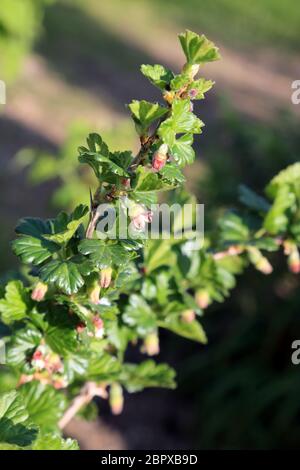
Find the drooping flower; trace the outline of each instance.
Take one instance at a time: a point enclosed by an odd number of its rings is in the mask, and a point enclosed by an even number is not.
[[[160,349],[159,346],[159,338],[157,333],[156,331],[151,333],[150,333],[145,337],[142,349],[142,352],[144,352],[150,356],[156,355],[159,354]]]
[[[284,252],[288,257],[288,264],[289,268],[292,273],[296,274],[300,273],[300,258],[299,251],[296,244],[292,241],[288,240],[286,240],[283,245],[284,247]]]
[[[95,282],[92,287],[89,288],[88,292],[90,301],[94,304],[98,304],[100,301],[100,294],[101,288],[99,283],[97,282]]]
[[[44,300],[46,294],[48,289],[48,285],[40,281],[35,285],[35,286],[31,294],[31,299],[36,301],[39,302],[43,300]]]
[[[211,301],[210,295],[207,289],[202,288],[202,289],[197,290],[195,297],[195,300],[197,304],[201,309],[205,309],[206,308],[210,305]]]
[[[195,313],[192,309],[188,309],[184,311],[183,311],[181,315],[181,317],[182,321],[186,323],[190,323],[194,321],[195,319]]]
[[[124,404],[123,390],[120,384],[118,383],[112,383],[110,387],[109,396],[109,402],[111,410],[114,415],[118,415],[122,413]]]
[[[259,249],[255,247],[248,247],[247,249],[249,256],[251,262],[252,262],[256,269],[266,275],[272,273],[273,269],[272,265],[270,263],[267,258],[263,256]]]
[[[159,171],[165,166],[167,159],[168,147],[166,144],[162,144],[158,149],[153,155],[152,160],[152,167],[154,171]]]
[[[101,288],[108,288],[110,285],[112,277],[112,268],[108,267],[103,269],[102,268],[100,275],[100,284]]]

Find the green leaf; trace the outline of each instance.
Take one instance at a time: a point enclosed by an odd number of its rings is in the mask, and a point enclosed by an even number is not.
[[[250,233],[248,227],[240,216],[232,212],[228,212],[220,219],[218,224],[221,232],[220,235],[222,240],[226,241],[235,242],[246,242],[249,238]]]
[[[42,237],[60,245],[65,244],[71,239],[77,230],[84,220],[90,209],[86,206],[81,204],[73,211],[71,215],[68,215],[64,212],[60,213],[53,223],[55,234],[46,234]]]
[[[23,447],[30,445],[34,441],[37,436],[38,430],[29,420],[29,415],[19,394],[15,391],[11,391],[0,395],[0,442],[4,448],[3,444],[13,445]]]
[[[32,450],[61,450],[65,451],[70,450],[80,450],[77,442],[71,438],[63,439],[60,435],[47,433],[40,433],[37,439],[31,447]]]
[[[153,65],[142,65],[141,67],[141,71],[143,75],[147,77],[152,84],[161,89],[164,90],[166,89],[173,77],[173,72],[161,65],[157,64]]]
[[[150,307],[143,298],[133,293],[130,298],[129,303],[126,307],[122,317],[125,323],[132,327],[135,327],[139,335],[144,336],[148,333],[154,330],[156,326],[156,316],[152,311]]]
[[[28,311],[28,307],[29,297],[21,281],[11,281],[6,285],[5,292],[5,298],[0,300],[0,307],[1,319],[5,324],[9,324],[15,321],[22,320],[26,315]]]
[[[63,394],[52,387],[48,385],[45,385],[37,381],[32,381],[32,382],[22,385],[19,390],[20,393],[23,398],[23,402],[28,412],[33,423],[39,426],[44,432],[55,430],[57,429],[57,423],[63,413],[66,404],[66,400]]]
[[[125,265],[129,260],[130,256],[129,252],[123,247],[119,244],[112,244],[110,245],[106,244],[101,240],[92,240],[86,239],[81,241],[79,247],[79,251],[84,255],[89,255],[91,261],[97,268],[102,269],[112,266],[112,265],[121,266]]]
[[[175,253],[170,250],[170,240],[149,240],[145,248],[144,257],[145,255],[145,266],[147,266],[147,274],[149,274],[156,269],[162,266],[170,266],[175,265],[176,259]]]
[[[178,99],[173,101],[172,107],[171,116],[162,123],[159,128],[158,133],[162,140],[170,147],[175,144],[176,138],[177,133],[184,134],[201,133],[201,128],[205,124],[193,114],[190,109],[190,100],[188,99],[182,100]]]
[[[197,92],[196,96],[192,99],[200,100],[205,98],[205,93],[210,90],[213,86],[215,82],[214,82],[210,80],[206,80],[205,78],[201,78],[197,80],[194,80],[190,86],[189,85],[189,90],[196,90]]]
[[[42,334],[36,329],[32,327],[26,327],[26,328],[19,330],[13,335],[11,336],[8,344],[6,361],[8,365],[15,367],[21,367],[25,365],[27,355],[32,353],[35,348],[39,345],[42,338]]]
[[[192,146],[193,142],[193,136],[190,134],[185,134],[175,141],[175,142],[170,148],[170,152],[180,167],[193,163],[195,158],[195,154],[194,150]]]
[[[137,365],[133,364],[124,364],[120,378],[121,384],[130,392],[135,392],[143,390],[144,388],[155,387],[168,388],[173,389],[177,386],[174,380],[175,376],[175,371],[166,364],[157,364],[152,360],[147,360]]]
[[[97,178],[101,178],[102,173],[112,172],[112,173],[122,177],[129,176],[127,172],[122,165],[124,165],[124,160],[129,158],[128,152],[124,153],[123,154],[118,163],[116,163],[117,159],[122,155],[118,152],[110,153],[106,144],[98,134],[90,134],[87,140],[88,148],[83,147],[79,147],[79,159],[80,163],[85,163],[89,165],[93,169],[95,173]]]
[[[167,163],[159,172],[162,177],[170,183],[173,184],[179,183],[177,184],[182,184],[185,182],[185,178],[180,169],[177,165],[171,163]]]
[[[167,329],[173,332],[178,335],[186,338],[192,340],[205,344],[207,343],[207,338],[205,333],[200,323],[196,320],[189,323],[182,321],[177,315],[171,314],[164,320],[158,323],[160,327]]]
[[[90,359],[87,374],[89,379],[99,381],[114,381],[117,377],[121,370],[121,366],[118,360],[113,356],[107,353],[103,353],[99,355],[95,353]]]
[[[270,205],[266,199],[258,195],[252,190],[246,186],[244,185],[240,185],[239,188],[239,200],[245,205],[251,209],[261,212],[266,212],[270,209]]]
[[[157,173],[154,173],[151,169],[140,166],[136,172],[136,179],[133,188],[132,198],[133,198],[138,202],[142,203],[148,206],[156,202],[157,198],[157,191],[165,191],[175,188],[161,179]]]
[[[70,260],[65,261],[57,260],[52,260],[40,269],[39,276],[45,283],[55,285],[59,289],[68,295],[74,294],[84,285],[84,281],[76,264]]]
[[[299,198],[300,184],[300,162],[298,162],[289,166],[273,178],[269,184],[266,189],[266,193],[270,198],[275,199],[276,196],[281,187],[288,185],[292,191],[295,191]]]
[[[186,32],[179,35],[179,39],[186,58],[189,65],[198,64],[202,64],[213,61],[218,60],[220,57],[217,47],[203,35],[199,36],[199,35],[187,29]]]
[[[16,233],[22,235],[12,242],[12,247],[15,254],[25,263],[39,265],[51,257],[53,253],[59,250],[59,245],[45,239],[43,235],[48,235],[52,233],[52,227],[51,220],[44,221],[40,219],[30,218],[26,218],[21,220],[16,229]]]
[[[289,219],[287,213],[291,208],[295,202],[295,195],[290,189],[289,185],[283,185],[278,188],[273,204],[267,214],[264,221],[264,228],[271,234],[277,234],[286,231],[288,225]]]
[[[66,312],[63,308],[61,311],[58,310],[49,314],[49,318],[51,319],[51,325],[47,328],[45,337],[47,343],[53,351],[57,353],[62,356],[67,356],[71,353],[75,352],[78,348],[78,344],[76,330],[76,321],[74,317],[66,314]]]
[[[157,103],[151,103],[144,100],[140,101],[134,99],[128,106],[132,114],[133,119],[136,125],[138,133],[141,135],[145,135],[148,129],[153,122],[165,115],[168,111],[168,109],[161,106]]]

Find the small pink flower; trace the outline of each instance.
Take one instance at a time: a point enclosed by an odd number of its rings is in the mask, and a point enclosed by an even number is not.
[[[43,283],[44,282],[39,281],[34,288],[31,295],[32,300],[39,302],[43,300],[47,292],[48,288],[47,284]]]

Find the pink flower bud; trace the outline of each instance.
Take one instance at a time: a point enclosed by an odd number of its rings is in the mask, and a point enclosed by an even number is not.
[[[300,258],[299,251],[296,244],[293,241],[287,240],[283,243],[284,248],[284,252],[288,257],[288,264],[289,268],[292,273],[296,274],[300,273]]]
[[[151,356],[159,354],[160,349],[159,346],[159,338],[157,332],[154,332],[149,334],[145,337],[143,346],[142,351]]]
[[[190,98],[191,99],[195,99],[198,93],[198,90],[194,88],[193,88],[189,90],[188,95]]]
[[[99,316],[95,316],[92,321],[95,329],[95,337],[99,339],[103,338],[104,332],[104,325],[103,321]]]
[[[114,415],[118,415],[122,413],[124,404],[124,400],[122,387],[117,383],[113,383],[110,387],[109,398],[109,402],[111,410]]]
[[[31,299],[36,301],[39,302],[43,300],[47,292],[48,288],[47,284],[43,283],[44,282],[39,281],[34,288],[31,294]]]
[[[110,286],[112,275],[112,268],[108,267],[101,270],[100,277],[100,286],[103,288],[107,288]]]
[[[273,269],[272,265],[269,263],[268,259],[261,254],[260,250],[255,247],[248,247],[247,249],[249,256],[250,261],[251,261],[256,268],[258,270],[264,274],[268,274],[272,273]]]
[[[168,146],[166,144],[162,144],[159,148],[154,154],[152,160],[152,167],[154,171],[159,171],[165,166],[167,159]]]
[[[182,321],[186,323],[190,323],[194,321],[195,319],[195,312],[191,309],[189,309],[182,312],[181,317]]]
[[[197,304],[201,309],[205,309],[210,305],[211,301],[210,295],[208,291],[205,289],[199,289],[196,293],[195,300]]]

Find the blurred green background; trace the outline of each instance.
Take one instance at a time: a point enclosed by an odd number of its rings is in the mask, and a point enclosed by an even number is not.
[[[137,148],[137,140],[125,106],[132,99],[157,99],[158,95],[138,71],[141,63],[162,63],[177,71],[183,65],[183,58],[175,36],[186,28],[205,34],[220,47],[222,60],[204,68],[204,76],[216,80],[216,85],[205,101],[200,102],[197,111],[207,127],[197,141],[197,162],[187,172],[189,187],[205,205],[206,225],[212,227],[223,210],[236,204],[237,184],[244,183],[259,191],[276,172],[299,158],[300,131],[299,124],[299,107],[291,103],[291,82],[299,78],[300,28],[300,8],[298,0],[213,0],[109,0],[1,0],[0,19],[0,78],[7,82],[7,104],[0,109],[0,134],[1,248],[0,269],[4,279],[16,266],[16,261],[9,251],[9,244],[17,219],[23,215],[48,216],[63,208],[71,208],[80,200],[88,201],[88,187],[94,184],[90,174],[78,170],[76,149],[90,130],[100,132],[113,149]],[[300,443],[300,370],[290,362],[292,340],[300,338],[299,278],[288,274],[284,260],[275,258],[276,274],[268,277],[251,270],[240,279],[236,290],[225,304],[209,307],[204,321],[209,337],[209,346],[202,347],[166,334],[162,339],[161,358],[170,361],[179,371],[179,389],[174,392],[151,391],[128,398],[123,415],[118,418],[109,416],[106,409],[102,410],[102,436],[91,445],[92,437],[85,445],[147,449],[205,448],[298,448]]]

